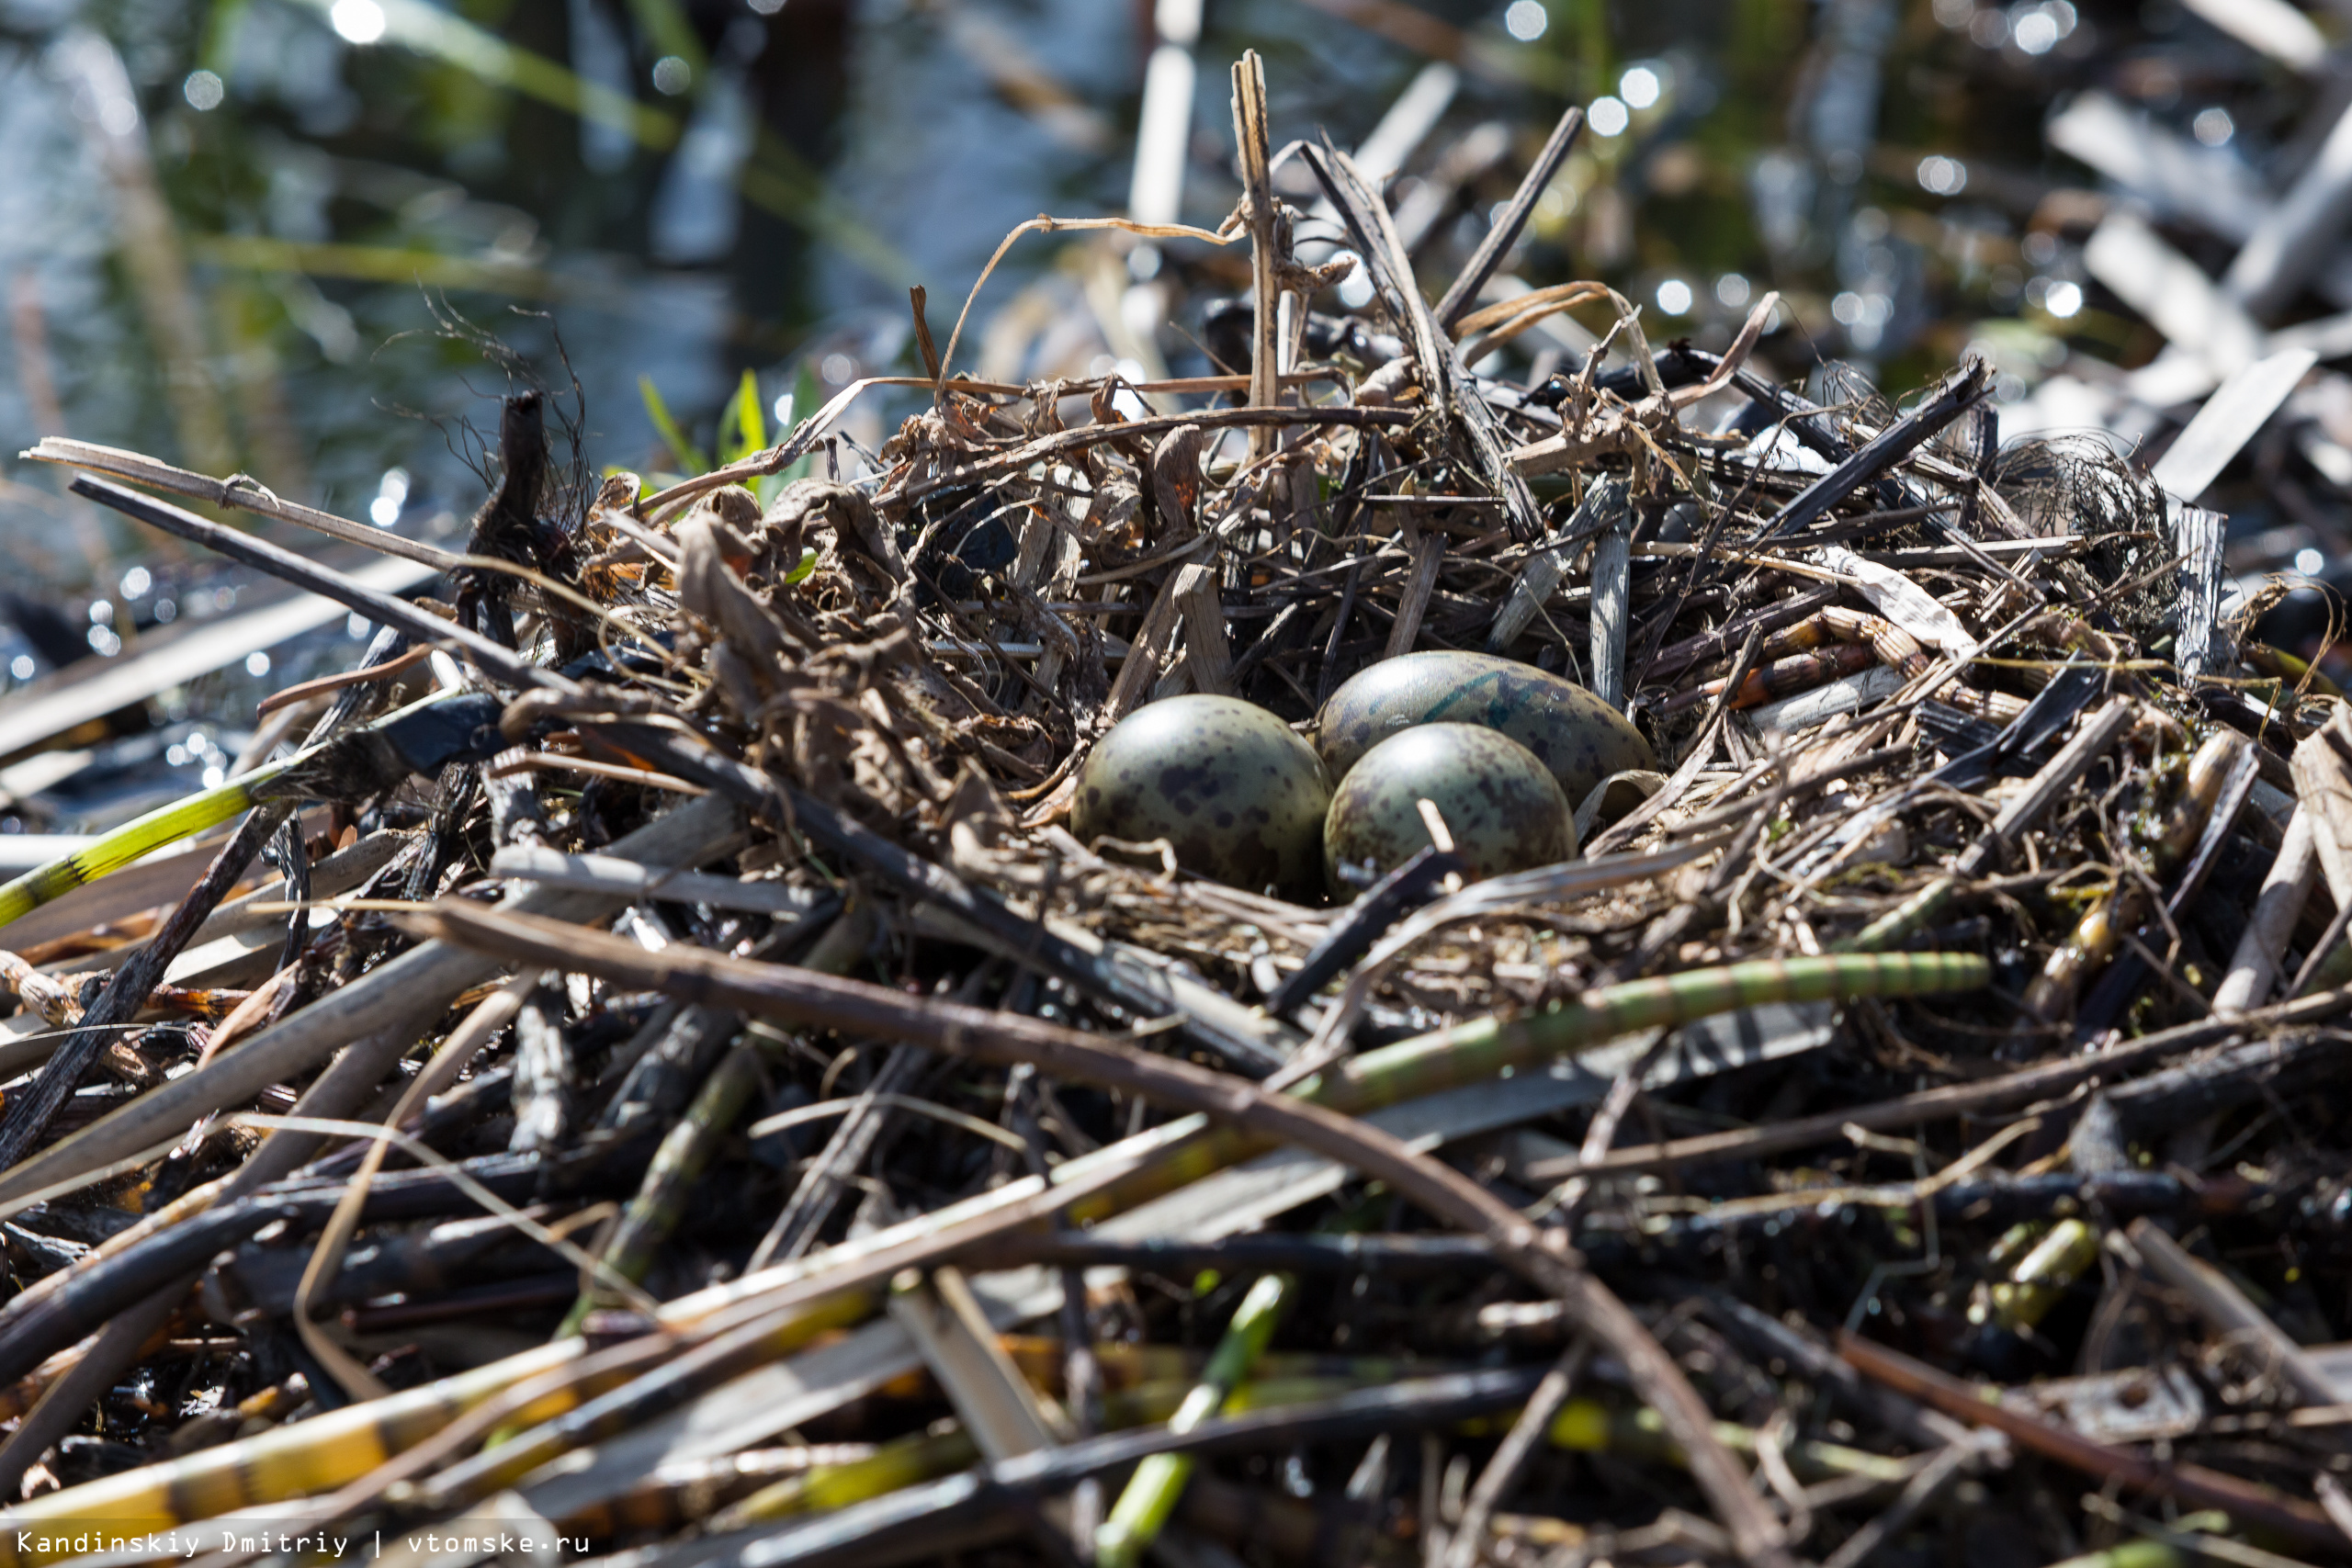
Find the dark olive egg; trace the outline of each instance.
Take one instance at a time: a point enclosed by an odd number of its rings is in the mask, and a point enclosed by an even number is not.
[[[1532,665],[1477,653],[1437,650],[1407,654],[1373,664],[1347,682],[1327,701],[1316,723],[1316,746],[1334,778],[1342,780],[1357,761],[1384,740],[1413,726],[1438,723],[1476,725],[1502,733],[1530,751],[1550,771],[1571,803],[1580,803],[1601,780],[1625,770],[1657,768],[1655,750],[1633,725],[1589,691]]]
[[[1498,731],[1472,725],[1446,723],[1416,726],[1381,742],[1365,753],[1347,773],[1335,792],[1324,828],[1325,863],[1331,888],[1343,897],[1351,891],[1337,867],[1371,862],[1376,874],[1390,871],[1432,841],[1418,803],[1424,798],[1435,805],[1473,880],[1556,863],[1573,857],[1577,847],[1571,806],[1557,779],[1528,749]]]
[[[1289,898],[1312,897],[1320,885],[1321,827],[1330,796],[1329,778],[1314,750],[1273,714],[1238,699],[1189,694],[1150,704],[1125,718],[1097,743],[1080,773],[1072,817],[1073,830],[1083,842],[1105,837],[1134,842],[1167,839],[1180,865],[1203,876],[1254,892],[1272,887]]]

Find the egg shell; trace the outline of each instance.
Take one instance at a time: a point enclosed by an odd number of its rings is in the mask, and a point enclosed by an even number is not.
[[[1324,829],[1325,864],[1330,886],[1342,897],[1350,892],[1337,867],[1371,861],[1380,874],[1393,869],[1431,841],[1417,803],[1426,797],[1437,807],[1473,880],[1557,863],[1575,856],[1577,846],[1571,807],[1557,780],[1528,749],[1495,730],[1474,725],[1436,724],[1413,727],[1373,747],[1349,772],[1335,792]]]
[[[1135,842],[1166,838],[1179,865],[1202,876],[1254,892],[1272,886],[1286,897],[1314,897],[1321,886],[1321,827],[1330,796],[1330,779],[1313,749],[1275,715],[1243,701],[1222,696],[1185,694],[1152,703],[1123,719],[1095,745],[1079,774],[1071,827],[1082,842],[1107,837]]]
[[[1580,802],[1602,780],[1622,771],[1657,768],[1655,750],[1631,723],[1588,690],[1532,665],[1478,653],[1436,650],[1407,654],[1373,664],[1348,681],[1327,701],[1316,723],[1316,746],[1335,779],[1342,780],[1359,759],[1381,742],[1413,726],[1436,723],[1475,724],[1501,733],[1528,750],[1552,773],[1570,802]]]

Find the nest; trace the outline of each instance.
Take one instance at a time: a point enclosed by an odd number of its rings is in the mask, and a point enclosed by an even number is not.
[[[634,1562],[1020,1561],[1859,1562],[1955,1508],[2013,1513],[2071,1542],[2177,1505],[2177,1530],[2340,1555],[2331,1367],[2304,1348],[2341,1294],[2346,1187],[2330,1084],[2352,969],[2331,905],[2352,755],[2329,693],[2251,639],[2156,491],[2103,446],[1984,451],[1971,433],[1990,378],[1972,361],[1899,409],[1847,370],[1808,401],[1764,371],[1770,297],[1724,355],[1646,344],[1632,307],[1593,284],[1470,310],[1508,232],[1433,306],[1345,156],[1306,149],[1377,300],[1318,360],[1301,300],[1329,280],[1293,257],[1259,137],[1250,197],[1225,230],[1144,234],[1250,246],[1255,280],[1247,373],[1181,384],[985,385],[934,355],[927,405],[868,456],[834,428],[860,383],[773,448],[652,493],[627,473],[554,522],[537,396],[509,401],[501,474],[439,603],[400,602],[111,479],[335,528],[260,492],[65,442],[37,452],[101,471],[80,492],[345,604],[384,628],[357,670],[297,693],[299,754],[178,808],[180,829],[238,818],[187,897],[130,924],[69,923],[92,860],[0,893],[68,930],[6,959],[26,1014],[0,1115],[11,1297],[0,1305],[7,1562],[154,1549],[220,1563],[357,1542],[477,1561],[510,1537]],[[1307,906],[1195,876],[1161,844],[1082,841],[1069,827],[1078,771],[1122,717],[1184,691],[1237,696],[1302,725],[1350,674],[1411,649],[1488,650],[1572,677],[1634,720],[1661,759],[1579,800],[1578,859],[1465,882],[1443,846],[1357,898]],[[1516,388],[1473,367],[1549,311],[1611,299],[1626,357]],[[471,718],[417,696],[430,648],[458,664]]]

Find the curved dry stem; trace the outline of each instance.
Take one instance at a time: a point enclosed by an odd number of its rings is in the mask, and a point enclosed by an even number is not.
[[[1221,246],[1231,243],[1244,232],[1240,216],[1237,212],[1215,231],[1180,224],[1148,224],[1119,218],[1084,219],[1059,219],[1042,214],[1015,227],[999,245],[971,288],[940,361],[941,374],[938,389],[944,389],[957,346],[974,304],[990,275],[1019,238],[1027,233],[1112,229],[1148,239],[1193,239]]]

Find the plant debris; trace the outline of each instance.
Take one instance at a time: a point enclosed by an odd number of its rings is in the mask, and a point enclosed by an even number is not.
[[[2264,358],[2215,390],[2151,471],[2097,441],[2000,442],[1993,367],[1973,356],[1899,407],[1849,372],[1809,399],[1771,372],[1781,301],[1767,294],[1722,352],[1650,341],[1630,301],[1581,281],[1479,301],[1582,123],[1574,109],[1434,307],[1376,183],[1327,141],[1274,148],[1255,54],[1233,76],[1246,195],[1226,226],[1038,221],[1248,256],[1242,362],[1208,379],[993,384],[960,375],[913,299],[929,403],[870,454],[838,428],[863,380],[769,446],[663,487],[559,462],[541,389],[505,400],[496,475],[461,553],[401,547],[395,582],[273,547],[172,500],[245,507],[368,546],[372,530],[128,453],[51,440],[79,494],[345,609],[371,630],[357,667],[286,689],[240,764],[0,889],[0,971],[21,1008],[0,1042],[2,1562],[372,1556],[450,1564],[543,1551],[646,1564],[990,1562],[1532,1564],[1942,1561],[2042,1562],[2147,1542],[2147,1562],[2344,1558],[2347,1164],[2335,1106],[2352,994],[2352,720],[2312,662],[2261,643],[2200,495],[2312,364]],[[1381,818],[1382,854],[1224,852],[1250,825],[1250,758],[1279,756],[1286,835],[1400,726],[1476,724],[1565,818],[1535,833],[1460,775]],[[1249,705],[1240,728],[1127,729],[1117,831],[1080,831],[1088,764],[1123,723],[1182,696]],[[1594,348],[1521,384],[1482,373],[1498,348],[1575,309],[1609,314]],[[1343,737],[1327,705],[1367,668],[1440,651],[1425,678]],[[1350,248],[1302,259],[1274,170],[1296,162]],[[1351,276],[1372,292],[1345,322],[1306,307]]]

